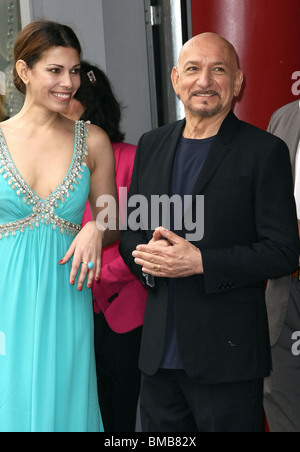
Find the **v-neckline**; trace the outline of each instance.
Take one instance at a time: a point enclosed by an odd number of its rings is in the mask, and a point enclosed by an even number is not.
[[[80,121],[76,121],[74,131],[74,145],[71,164],[70,165],[68,171],[66,175],[53,192],[52,192],[45,198],[43,198],[36,193],[29,184],[25,180],[15,164],[11,154],[7,143],[6,138],[3,132],[1,125],[0,126],[0,138],[2,138],[5,148],[8,160],[10,164],[12,171],[14,172],[17,179],[21,179],[22,185],[26,187],[27,191],[33,195],[36,199],[36,201],[42,203],[46,203],[50,198],[54,196],[56,192],[60,190],[60,189],[64,184],[72,170],[76,153],[77,145],[77,123]]]

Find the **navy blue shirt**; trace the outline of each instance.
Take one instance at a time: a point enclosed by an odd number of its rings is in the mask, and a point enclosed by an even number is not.
[[[194,187],[215,137],[201,140],[195,139],[187,139],[183,137],[179,141],[174,162],[171,190],[171,196],[179,194],[182,198],[186,195],[191,195]],[[167,322],[164,356],[162,361],[161,368],[168,369],[184,369],[178,348],[175,325],[174,310],[174,304],[176,285],[176,281],[170,278],[169,283],[169,298]],[[177,234],[182,236],[182,231],[174,231],[174,213],[171,209],[171,230]],[[185,211],[187,207],[182,203]]]

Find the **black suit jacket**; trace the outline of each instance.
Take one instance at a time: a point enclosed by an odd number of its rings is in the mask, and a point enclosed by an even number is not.
[[[176,280],[175,318],[179,349],[185,369],[189,376],[208,384],[249,380],[263,378],[269,374],[271,366],[270,349],[264,290],[266,279],[280,277],[294,271],[298,267],[299,243],[290,159],[287,147],[282,140],[239,120],[231,111],[224,121],[201,171],[192,193],[195,199],[196,195],[205,195],[204,238],[195,244],[203,254],[204,274]],[[168,195],[177,145],[185,124],[184,120],[145,134],[139,142],[129,196],[141,194],[151,203],[151,195]],[[160,367],[164,348],[168,300],[168,280],[157,278],[155,288],[149,290],[144,326],[140,360],[141,371],[149,375],[154,375]],[[138,244],[145,244],[151,240],[154,228],[163,224],[153,224],[151,229],[135,231],[128,229],[122,233],[120,252],[132,271],[142,280],[141,268],[135,264],[132,254]],[[149,206],[149,222],[151,219],[151,210]],[[128,217],[132,211],[128,208]]]

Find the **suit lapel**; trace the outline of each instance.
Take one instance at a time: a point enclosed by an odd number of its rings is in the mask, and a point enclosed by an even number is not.
[[[229,145],[231,142],[236,129],[238,127],[239,121],[235,115],[231,111],[225,119],[215,140],[204,164],[196,182],[193,191],[193,198],[195,199],[196,195],[202,193],[204,188],[210,181],[214,175],[220,165],[230,150],[230,146]]]

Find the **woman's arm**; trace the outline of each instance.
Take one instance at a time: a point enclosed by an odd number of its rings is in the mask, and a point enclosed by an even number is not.
[[[109,139],[105,132],[96,126],[89,125],[88,128],[89,135],[87,139],[88,152],[87,163],[91,174],[90,191],[89,201],[93,218],[93,221],[86,224],[74,240],[72,244],[61,263],[65,264],[73,257],[73,261],[70,276],[70,284],[74,285],[79,269],[80,273],[78,280],[78,290],[82,290],[83,284],[88,274],[87,286],[91,289],[94,278],[98,279],[101,271],[101,255],[103,246],[107,246],[115,242],[120,239],[119,226],[119,214],[115,176],[115,160],[111,144]],[[90,271],[85,263],[93,262],[94,266]],[[102,201],[110,200],[108,206]]]
[[[111,143],[106,133],[101,129],[95,126],[89,125],[89,137],[87,141],[89,152],[89,165],[91,173],[91,187],[89,201],[93,219],[97,224],[99,230],[103,231],[103,247],[108,246],[118,241],[120,237],[119,228],[119,212],[115,173],[115,158]],[[106,205],[106,200],[109,201],[109,205]]]

